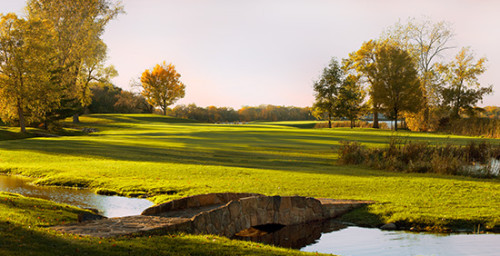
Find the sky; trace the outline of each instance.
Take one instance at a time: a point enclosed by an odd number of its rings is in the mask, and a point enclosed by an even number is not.
[[[477,58],[484,57],[488,59],[486,72],[479,79],[483,86],[494,85],[494,94],[485,97],[481,106],[500,105],[500,14],[500,1],[492,0],[419,0],[345,0],[251,0],[123,0],[125,12],[107,26],[103,38],[108,47],[108,63],[114,65],[120,75],[113,80],[116,86],[129,90],[140,91],[139,87],[130,87],[132,80],[138,81],[141,73],[164,61],[174,64],[181,75],[181,80],[186,86],[186,96],[176,104],[195,104],[205,107],[211,105],[237,108],[265,104],[305,107],[313,104],[314,99],[313,84],[333,56],[339,59],[347,57],[349,53],[358,50],[364,41],[379,38],[382,32],[400,20],[404,22],[411,17],[421,20],[427,18],[433,21],[445,21],[450,22],[456,35],[450,45],[456,47],[444,53],[451,58],[464,46],[470,46]],[[0,13],[15,12],[21,15],[25,0],[0,0]]]

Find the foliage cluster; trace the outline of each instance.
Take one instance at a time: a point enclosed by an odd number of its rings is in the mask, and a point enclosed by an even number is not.
[[[427,142],[423,142],[403,141],[397,138],[391,138],[389,145],[384,148],[368,148],[355,141],[340,141],[341,145],[338,150],[340,164],[363,164],[375,168],[403,172],[434,173],[452,175],[463,175],[475,177],[489,178],[498,177],[500,169],[492,160],[500,160],[500,146],[484,142],[477,143],[473,140],[464,146],[460,145],[447,144],[438,146],[432,145]]]
[[[155,107],[159,107],[162,111],[163,115],[167,115],[167,108],[181,98],[185,97],[185,85],[180,80],[181,75],[175,70],[175,66],[171,63],[167,65],[165,61],[161,65],[159,64],[155,65],[151,70],[145,70],[142,75],[140,80],[143,89],[142,94],[146,99],[149,104]]]
[[[314,111],[321,114],[326,113],[329,121],[332,116],[354,120],[367,108],[362,108],[364,93],[370,97],[366,103],[374,117],[373,128],[378,128],[378,112],[395,121],[394,130],[398,128],[395,120],[402,118],[406,119],[409,128],[416,131],[437,131],[442,119],[457,119],[476,116],[481,109],[476,106],[486,95],[492,93],[492,86],[482,87],[479,82],[479,76],[486,71],[486,57],[476,59],[469,47],[462,47],[453,59],[447,63],[440,58],[452,48],[448,44],[453,37],[453,31],[447,22],[434,22],[427,20],[419,22],[411,18],[407,24],[398,23],[389,29],[378,39],[364,42],[359,50],[350,53],[348,58],[342,60],[342,67],[334,58],[323,71],[322,75],[314,84],[315,100]],[[345,77],[350,77],[355,89],[348,97],[340,97],[340,88],[344,88]],[[354,114],[337,107],[347,102],[350,107],[355,109]]]
[[[113,67],[105,67],[106,46],[101,37],[107,24],[122,11],[121,3],[114,3],[108,0],[76,1],[68,0],[28,0],[26,6],[26,17],[20,18],[12,13],[0,16],[0,114],[3,121],[19,124],[21,131],[25,132],[25,127],[36,122],[45,124],[46,128],[50,122],[62,119],[80,112],[90,104],[90,86],[94,83],[105,83],[118,74]]]
[[[153,108],[142,95],[127,91],[113,85],[95,85],[91,87],[92,99],[91,103],[87,109],[89,113],[152,113]]]
[[[197,106],[193,103],[188,105],[178,105],[167,110],[167,114],[174,117],[190,119],[205,122],[217,123],[220,122],[234,122],[239,121],[243,122],[256,121],[284,121],[307,120],[314,120],[309,107],[304,108],[288,106],[262,105],[254,107],[249,106],[245,106],[238,110],[227,107],[220,107],[210,106],[205,108]]]

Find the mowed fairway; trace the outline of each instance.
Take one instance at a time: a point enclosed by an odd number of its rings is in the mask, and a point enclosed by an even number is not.
[[[300,122],[255,123],[240,125],[199,123],[153,115],[93,115],[82,117],[81,127],[95,127],[100,131],[87,136],[73,136],[0,141],[0,172],[36,177],[36,184],[87,187],[103,193],[115,193],[131,196],[146,196],[157,203],[179,197],[212,192],[252,192],[270,195],[295,195],[344,199],[372,200],[376,203],[363,210],[362,217],[371,216],[381,222],[398,222],[412,225],[440,227],[455,226],[467,227],[479,224],[491,228],[500,224],[500,180],[475,179],[457,176],[448,176],[386,172],[357,166],[341,166],[336,163],[337,155],[334,149],[338,146],[340,140],[356,140],[373,147],[381,147],[387,144],[391,136],[397,135],[405,139],[429,141],[433,143],[448,143],[465,144],[475,138],[419,133],[401,132],[395,133],[385,130],[337,128],[333,129],[307,129],[308,125]],[[500,143],[500,140],[489,140],[490,143]]]

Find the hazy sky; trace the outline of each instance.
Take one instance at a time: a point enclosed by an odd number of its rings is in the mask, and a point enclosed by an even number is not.
[[[120,75],[114,81],[116,85],[130,90],[130,79],[137,79],[144,70],[164,61],[173,63],[182,76],[181,80],[186,84],[186,97],[178,102],[184,104],[195,103],[201,106],[215,105],[238,108],[244,105],[272,104],[277,105],[311,106],[314,100],[312,85],[332,57],[343,58],[350,52],[357,50],[364,41],[378,38],[384,29],[394,24],[399,20],[405,21],[410,17],[421,18],[425,16],[435,21],[445,20],[452,23],[456,36],[451,44],[458,47],[445,53],[453,57],[462,46],[470,46],[478,57],[486,56],[488,69],[480,78],[483,85],[494,85],[494,94],[486,97],[483,105],[500,105],[500,1],[471,0],[429,1],[380,0],[350,1],[307,0],[301,1],[285,0],[281,1],[265,0],[240,1],[236,0],[217,1],[203,0],[196,1],[186,0],[124,0],[125,13],[109,24],[103,37],[108,46],[109,63],[115,65]],[[0,0],[0,12],[21,12],[25,0]]]

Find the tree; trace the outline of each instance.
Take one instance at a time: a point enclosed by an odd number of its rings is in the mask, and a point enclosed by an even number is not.
[[[175,66],[171,64],[166,65],[164,61],[162,65],[157,64],[153,69],[144,71],[141,77],[141,82],[143,89],[142,95],[147,99],[148,103],[155,107],[160,107],[162,110],[164,115],[166,115],[167,107],[185,96],[185,85],[180,80],[181,75],[175,70]]]
[[[480,58],[476,63],[474,57],[469,48],[462,48],[460,52],[456,55],[455,59],[448,64],[444,65],[439,65],[438,69],[443,77],[443,82],[445,85],[441,91],[443,99],[443,104],[450,109],[450,114],[452,118],[460,118],[460,110],[472,111],[472,110],[477,102],[482,101],[484,95],[486,95],[492,92],[492,86],[486,87],[481,87],[478,81],[478,76],[486,71],[485,63],[487,58]]]
[[[50,86],[50,75],[48,71],[52,64],[52,58],[54,53],[47,43],[53,36],[47,26],[46,22],[39,20],[30,20],[20,19],[14,14],[9,14],[1,16],[0,27],[0,107],[3,121],[11,121],[18,120],[21,132],[25,132],[27,123],[31,121],[39,121],[54,105],[54,99],[57,99],[56,90]]]
[[[89,0],[85,1],[63,0],[28,0],[26,10],[28,15],[28,19],[36,19],[45,20],[51,23],[55,35],[50,44],[57,53],[55,58],[57,66],[52,72],[53,76],[51,81],[58,84],[64,89],[64,93],[60,99],[60,106],[59,113],[52,113],[57,118],[64,118],[68,115],[76,114],[82,107],[88,106],[90,97],[88,83],[85,81],[82,70],[85,67],[89,68],[96,64],[104,61],[105,51],[105,46],[100,38],[104,32],[105,26],[123,10],[120,2],[113,3],[108,0]]]
[[[357,73],[360,80],[360,82],[367,84],[368,91],[370,97],[368,103],[371,107],[371,110],[373,114],[373,128],[379,128],[378,119],[378,114],[380,110],[380,102],[378,102],[376,98],[373,97],[374,93],[373,93],[375,81],[376,77],[375,76],[377,71],[375,67],[376,57],[376,51],[378,48],[379,42],[373,40],[367,41],[369,42],[364,42],[359,50],[355,52],[349,53],[349,58],[344,60],[344,69],[349,72],[353,72]]]
[[[431,111],[437,107],[440,101],[439,84],[437,81],[437,59],[441,57],[443,52],[454,47],[448,45],[454,34],[449,24],[443,21],[437,22],[433,22],[427,19],[419,22],[414,19],[410,19],[405,25],[399,22],[385,32],[384,38],[388,39],[395,42],[403,49],[408,51],[416,61],[420,79],[423,85],[424,101],[424,109],[413,118],[421,119],[420,126],[421,130],[427,130],[431,127],[430,120]]]
[[[342,83],[343,76],[343,72],[338,62],[335,58],[332,58],[328,66],[324,68],[321,76],[318,81],[314,82],[313,86],[315,93],[315,102],[313,106],[317,112],[324,113],[328,116],[328,127],[331,128],[332,127],[331,122],[332,117],[337,116],[336,107],[337,102],[338,98],[339,88]]]
[[[338,115],[348,118],[351,122],[351,130],[354,126],[354,123],[364,111],[365,107],[363,103],[365,96],[365,94],[362,88],[358,82],[358,78],[353,75],[349,75],[343,82],[339,90],[337,103],[337,107]]]
[[[381,104],[386,114],[394,120],[394,127],[397,131],[397,121],[402,111],[411,112],[416,112],[420,110],[423,100],[423,94],[421,85],[414,62],[409,53],[388,42],[384,42],[379,45],[375,53],[375,62],[372,70],[373,84],[372,98]]]

